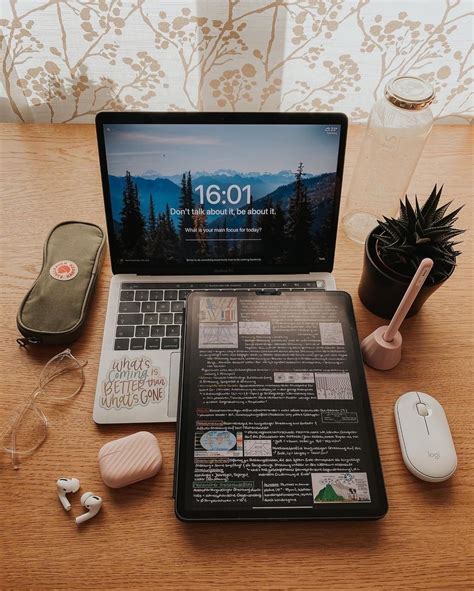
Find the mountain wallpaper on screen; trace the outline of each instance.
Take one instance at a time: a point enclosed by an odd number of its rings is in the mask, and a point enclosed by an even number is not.
[[[336,180],[336,173],[326,173],[315,176],[304,172],[304,165],[300,162],[295,173],[285,170],[275,173],[241,173],[231,170],[220,170],[213,172],[184,172],[180,175],[163,177],[151,169],[139,176],[132,176],[127,170],[124,176],[108,175],[113,218],[120,259],[124,261],[151,261],[158,266],[183,263],[187,260],[203,262],[215,259],[234,261],[260,262],[264,264],[290,264],[307,265],[327,257]],[[197,213],[199,201],[195,188],[201,186],[218,185],[224,192],[230,185],[251,186],[251,201],[249,205],[228,206],[221,203],[206,206]],[[172,210],[194,210],[194,214],[179,215]],[[256,216],[251,210],[273,212]],[[235,214],[237,208],[246,213]],[[235,215],[229,215],[229,210],[233,210]]]

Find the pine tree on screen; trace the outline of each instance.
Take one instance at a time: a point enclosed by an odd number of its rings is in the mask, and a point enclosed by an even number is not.
[[[253,217],[251,211],[253,208],[253,196],[251,193],[250,198],[250,202],[247,206],[246,208],[245,221],[245,229],[249,229],[253,227]]]
[[[185,210],[187,206],[187,195],[186,180],[186,176],[184,172],[181,179],[181,187],[179,205],[179,210]],[[179,226],[180,240],[184,243],[185,238],[186,234],[185,229],[185,215],[181,213],[179,221]]]
[[[253,227],[253,216],[251,212],[253,208],[253,195],[251,194],[249,203],[246,207],[245,220],[244,225],[245,231],[242,237],[243,239],[240,246],[240,253],[242,256],[251,254],[253,249],[253,243],[248,240],[254,236],[249,230]]]
[[[193,199],[193,195],[192,180],[191,173],[189,170],[188,173],[186,181],[186,188],[188,203],[191,210],[194,206]]]
[[[200,256],[205,256],[207,253],[207,235],[206,231],[207,226],[206,221],[206,213],[204,209],[198,213],[193,214],[193,224],[195,229],[197,242],[196,243],[196,254]]]
[[[293,260],[306,264],[310,262],[313,257],[311,239],[311,235],[312,215],[307,192],[307,188],[303,180],[303,171],[304,165],[300,161],[295,176],[295,182],[294,193],[289,203],[287,231],[289,240],[290,255]]]
[[[187,201],[190,212],[195,211],[195,207],[193,199],[193,195],[192,178],[191,173],[189,170],[188,173],[186,183]],[[194,216],[191,212],[192,225],[194,232],[188,233],[188,237],[193,241],[188,241],[187,246],[188,256],[194,256],[196,253],[196,247],[197,243],[194,241],[198,238],[195,231],[194,220]]]
[[[218,238],[216,249],[216,253],[218,257],[223,258],[227,258],[229,253],[228,236],[227,227],[227,215],[224,216],[223,225],[220,227],[224,230],[216,234]]]
[[[154,208],[153,198],[150,192],[149,201],[149,211],[147,220],[146,235],[146,251],[148,256],[153,257],[154,243],[157,230],[157,220]]]
[[[170,213],[170,209],[169,204],[167,204],[165,214],[163,214],[164,230],[163,236],[164,246],[165,255],[168,261],[171,260],[175,260],[177,257],[179,242],[179,238],[173,221]]]
[[[148,231],[151,236],[154,232],[156,228],[156,218],[154,209],[154,205],[153,201],[152,194],[150,194],[149,199],[149,208],[148,227]]]
[[[120,216],[121,222],[121,226],[119,239],[123,249],[123,253],[125,257],[136,258],[142,258],[145,256],[146,236],[146,223],[140,209],[139,197],[137,185],[133,182],[130,171],[126,171],[123,194],[123,205]]]
[[[157,219],[156,226],[150,250],[152,259],[158,264],[165,260],[165,228],[166,224],[165,215],[162,213],[160,213]]]
[[[286,247],[285,224],[285,214],[283,209],[279,201],[275,206],[275,213],[273,217],[273,234],[275,238],[273,257],[274,262],[281,263],[285,253]]]
[[[273,262],[274,249],[276,241],[281,240],[281,236],[276,239],[273,226],[274,222],[273,215],[268,213],[260,215],[258,222],[258,226],[260,230],[259,236],[261,240],[261,251],[264,264],[269,264]],[[268,198],[265,202],[265,209],[271,210],[273,207],[273,202],[271,198]]]
[[[165,218],[167,231],[170,238],[171,239],[177,244],[178,235],[177,234],[175,226],[170,213],[170,209],[169,204],[166,205]]]
[[[192,231],[185,231],[193,228],[193,220],[192,211],[193,207],[192,184],[191,174],[189,171],[188,174],[183,173],[181,181],[181,189],[179,206],[183,211],[180,217],[179,226],[179,234],[181,247],[185,254],[185,256],[189,256],[193,249],[192,243],[188,240],[195,237]]]

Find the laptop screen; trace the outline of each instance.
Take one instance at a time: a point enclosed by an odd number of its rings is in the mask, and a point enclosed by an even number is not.
[[[247,272],[294,272],[304,270],[332,270],[341,178],[341,124],[206,124],[124,123],[104,122],[102,132],[106,169],[106,196],[108,200],[109,232],[115,266],[130,272],[152,273],[161,272],[190,274],[197,271],[222,273],[243,270]]]

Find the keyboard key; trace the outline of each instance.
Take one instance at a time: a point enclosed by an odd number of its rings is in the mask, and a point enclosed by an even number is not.
[[[121,302],[119,305],[119,312],[122,313],[131,313],[140,312],[140,303],[138,302]]]
[[[169,312],[170,310],[170,302],[168,301],[159,301],[161,302],[156,302],[156,312]]]
[[[183,313],[175,313],[174,316],[174,323],[177,324],[181,325],[183,321]]]
[[[127,338],[117,338],[119,339],[115,339],[114,348],[116,350],[128,350],[129,346],[129,339]]]
[[[147,301],[149,298],[149,291],[147,290],[145,291],[136,291],[135,294],[135,301]]]
[[[178,325],[169,325],[167,326],[166,327],[166,336],[175,337],[180,336],[180,326]]]
[[[146,349],[160,349],[161,339],[159,338],[150,338],[146,339]]]
[[[184,308],[184,302],[182,301],[174,301],[172,302],[171,303],[171,312],[182,312]]]
[[[145,339],[143,338],[132,338],[131,340],[130,349],[133,350],[140,350],[144,349],[145,343]]]
[[[129,337],[133,337],[134,335],[134,327],[132,326],[118,326],[116,330],[116,337],[120,338]]]
[[[164,293],[164,299],[167,300],[177,300],[178,296],[178,294],[177,290],[165,290]]]
[[[181,300],[185,300],[189,293],[191,293],[192,290],[180,290],[179,293],[179,299]]]
[[[149,325],[158,323],[158,314],[150,313],[148,313],[144,315],[144,324],[149,324]]]
[[[179,349],[180,343],[180,339],[178,338],[163,338],[161,343],[162,349],[166,350],[167,349]]]
[[[165,326],[161,325],[156,325],[158,326],[151,326],[151,337],[163,337],[165,334]]]
[[[136,326],[135,329],[135,337],[147,337],[149,336],[150,328],[149,326]]]
[[[150,291],[150,300],[154,300],[155,301],[159,300],[163,300],[163,290],[154,290]]]
[[[120,300],[123,301],[133,301],[134,299],[134,291],[128,291],[122,290],[120,296]]]
[[[155,302],[142,302],[141,307],[141,311],[146,313],[155,312]]]
[[[159,316],[159,320],[160,324],[172,324],[173,322],[173,314],[169,313],[161,313]]]
[[[118,316],[118,320],[117,324],[120,326],[127,325],[138,325],[143,324],[143,314],[119,314]]]

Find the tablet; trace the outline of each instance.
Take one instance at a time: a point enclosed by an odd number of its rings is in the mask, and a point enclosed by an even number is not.
[[[387,512],[387,501],[351,299],[347,293],[319,291],[264,291],[258,292],[193,292],[187,300],[183,344],[175,474],[175,507],[177,516],[184,521],[216,520],[377,519]]]

